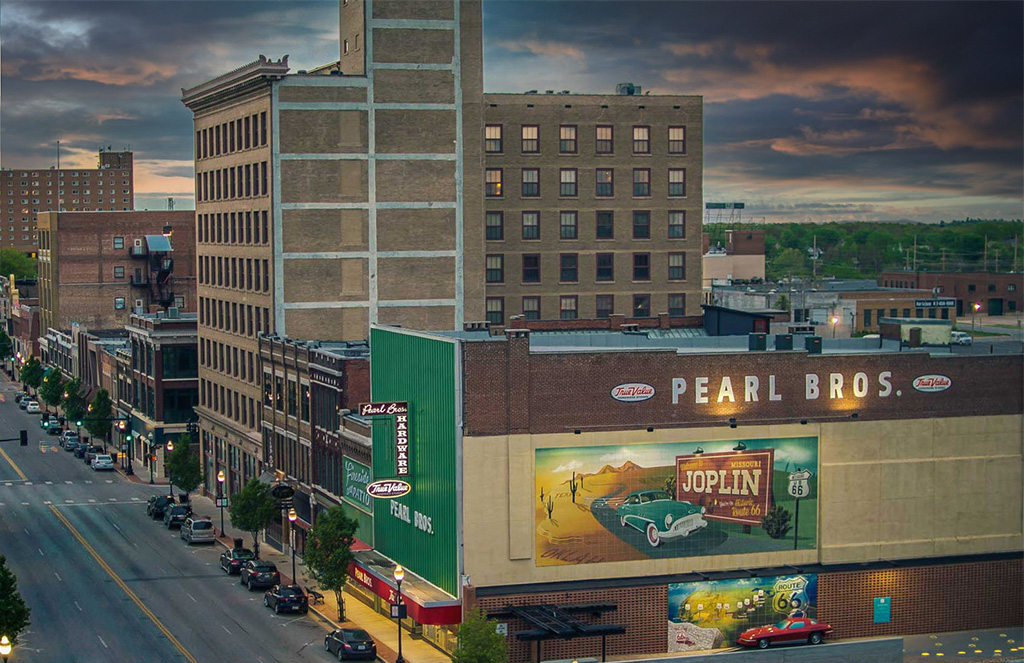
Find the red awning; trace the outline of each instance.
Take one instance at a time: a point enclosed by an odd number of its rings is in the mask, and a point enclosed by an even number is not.
[[[416,584],[427,582],[407,571],[406,579],[403,583],[402,600],[407,606],[408,614],[418,623],[428,625],[449,625],[461,623],[462,615],[461,602],[453,597],[449,601],[425,600],[416,590]],[[384,577],[367,565],[357,561],[350,564],[349,573],[352,580],[365,587],[392,605],[397,599],[397,590],[393,580]]]

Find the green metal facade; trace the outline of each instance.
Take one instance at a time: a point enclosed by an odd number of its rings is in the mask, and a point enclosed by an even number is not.
[[[405,478],[412,486],[411,492],[402,498],[374,500],[374,545],[381,553],[454,596],[459,596],[457,435],[456,424],[456,344],[452,341],[426,337],[391,329],[372,328],[370,335],[371,359],[371,392],[373,402],[408,401],[410,413],[410,476]],[[375,480],[396,477],[394,426],[393,417],[378,417],[373,420],[373,475]]]

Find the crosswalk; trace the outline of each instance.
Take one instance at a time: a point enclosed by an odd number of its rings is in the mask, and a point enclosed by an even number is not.
[[[3,486],[6,487],[26,486],[43,485],[53,485],[53,481],[45,481],[41,483],[30,481],[12,480],[14,481],[3,481]],[[82,483],[89,486],[95,482],[92,480],[85,480],[81,482],[77,482],[69,480],[62,482],[66,485],[74,485],[77,483]],[[113,484],[115,480],[108,479],[103,482],[109,484]]]

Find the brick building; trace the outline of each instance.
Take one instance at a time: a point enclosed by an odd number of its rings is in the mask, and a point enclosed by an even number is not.
[[[936,297],[956,299],[956,317],[972,316],[974,303],[980,304],[979,314],[993,316],[1009,315],[1018,316],[1024,309],[1024,275],[1019,273],[975,272],[935,272],[891,271],[882,273],[879,279],[884,286],[916,288],[932,291]]]
[[[12,248],[32,254],[38,250],[37,222],[39,213],[49,211],[126,211],[134,209],[134,183],[133,154],[129,151],[112,151],[99,149],[97,169],[55,168],[0,168],[0,248]]]
[[[91,328],[110,328],[124,325],[133,311],[176,307],[181,311],[195,311],[195,218],[192,211],[45,212],[39,215],[40,240],[38,261],[41,322],[43,328],[69,329],[73,321]]]
[[[729,284],[735,281],[765,281],[765,232],[749,230],[725,230],[725,245],[711,247],[709,233],[702,234],[702,268],[703,288],[709,288],[716,282]]]

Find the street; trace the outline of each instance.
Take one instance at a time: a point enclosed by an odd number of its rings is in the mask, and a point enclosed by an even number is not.
[[[29,430],[29,447],[20,447],[17,442],[0,442],[0,551],[18,578],[20,592],[31,609],[31,625],[16,648],[18,662],[78,661],[84,663],[107,661],[129,662],[330,661],[323,649],[324,628],[315,616],[277,615],[263,606],[263,591],[248,592],[234,576],[227,576],[219,567],[220,544],[187,546],[177,534],[145,515],[145,500],[168,487],[131,483],[115,472],[94,472],[39,427],[39,416],[23,413],[13,401],[16,386],[4,380],[0,385],[0,436],[17,438],[19,428]]]

